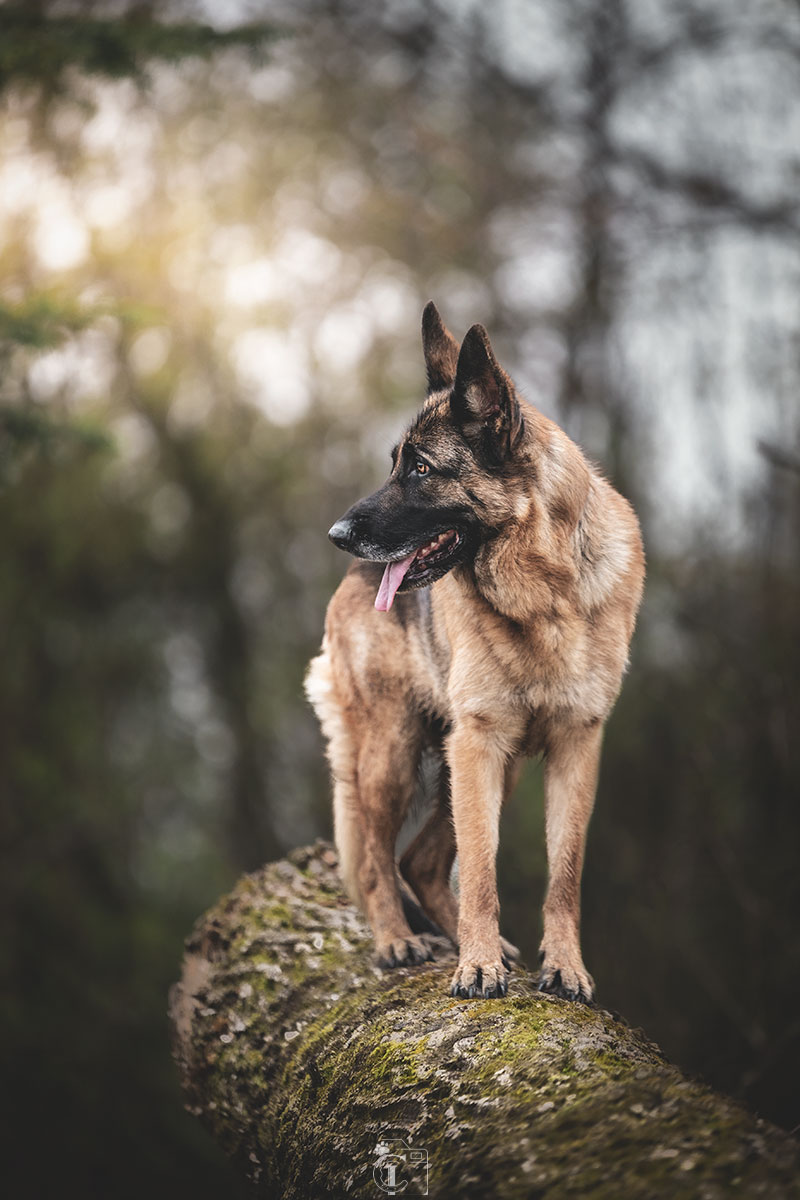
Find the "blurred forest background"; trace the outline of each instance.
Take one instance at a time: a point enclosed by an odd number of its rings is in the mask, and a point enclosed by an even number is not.
[[[3,1170],[13,1196],[212,1197],[238,1194],[225,1165],[183,1109],[166,1037],[165,1000],[192,920],[245,870],[331,829],[321,737],[300,690],[305,664],[319,644],[325,606],[347,563],[324,536],[334,518],[387,474],[391,442],[424,390],[418,319],[431,297],[457,335],[479,320],[527,397],[565,426],[638,507],[648,548],[649,581],[630,674],[609,728],[584,885],[584,950],[603,1002],[646,1030],[674,1060],[791,1129],[799,1124],[800,842],[800,10],[791,0],[497,0],[258,3],[28,3],[0,5],[0,804],[0,1006],[5,1100]],[[531,766],[503,820],[500,872],[505,930],[535,962],[545,870],[539,770]]]

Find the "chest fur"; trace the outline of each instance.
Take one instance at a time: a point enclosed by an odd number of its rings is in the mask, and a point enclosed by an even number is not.
[[[507,721],[515,724],[561,718],[582,723],[605,716],[617,692],[624,662],[606,651],[594,623],[575,612],[550,612],[520,623],[503,616],[478,596],[449,596],[441,608],[434,603],[434,640],[440,646],[433,685],[439,710],[451,721],[462,712],[484,713],[500,723]]]

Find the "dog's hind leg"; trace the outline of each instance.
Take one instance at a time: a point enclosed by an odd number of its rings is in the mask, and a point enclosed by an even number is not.
[[[457,943],[458,913],[457,900],[450,886],[450,876],[456,853],[456,846],[449,803],[449,786],[446,764],[442,762],[433,812],[406,850],[399,863],[400,872],[413,891],[424,912],[453,942]]]
[[[415,714],[382,714],[373,710],[363,720],[350,723],[328,746],[334,773],[334,826],[341,873],[350,893],[366,914],[375,938],[379,964],[390,967],[429,960],[433,956],[425,940],[413,934],[404,913],[395,859],[396,839],[413,795],[422,740],[421,724]]]
[[[399,865],[401,874],[412,889],[425,913],[450,939],[454,944],[458,945],[458,901],[450,885],[451,873],[456,854],[456,843],[450,803],[449,774],[446,762],[442,761],[434,809],[427,822],[418,833],[403,855]],[[519,773],[519,763],[512,760],[506,769],[505,800],[510,795]],[[501,938],[502,951],[507,959],[515,961],[520,958],[519,949],[505,939]]]

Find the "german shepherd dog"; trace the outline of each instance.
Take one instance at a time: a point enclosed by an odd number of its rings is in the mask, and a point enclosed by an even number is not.
[[[422,409],[392,454],[392,473],[379,491],[353,505],[328,533],[334,544],[357,557],[329,605],[321,653],[310,665],[305,688],[323,726],[333,778],[335,836],[343,879],[370,922],[382,966],[410,965],[433,957],[425,929],[439,928],[460,948],[450,994],[464,998],[505,996],[514,947],[500,938],[495,866],[500,815],[524,757],[543,753],[549,881],[543,910],[540,991],[590,1003],[595,986],[582,961],[579,938],[580,886],[586,832],[594,800],[604,725],[620,689],[643,586],[644,556],[635,513],[559,427],[521,398],[495,358],[485,328],[474,324],[459,347],[430,302],[421,321],[429,390]],[[422,751],[433,747],[441,764],[433,813],[397,863],[394,846],[414,790]],[[450,874],[458,854],[459,896],[450,889]]]

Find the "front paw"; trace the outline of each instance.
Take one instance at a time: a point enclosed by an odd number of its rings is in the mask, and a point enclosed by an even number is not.
[[[416,965],[428,961],[432,961],[434,956],[428,942],[422,937],[410,934],[378,941],[377,946],[377,962],[380,967],[386,969]]]
[[[593,980],[586,970],[579,956],[543,952],[543,960],[538,982],[538,990],[567,1000],[589,1004],[593,1002],[595,984]]]
[[[501,997],[507,995],[508,979],[507,965],[501,960],[486,962],[460,962],[451,982],[450,994],[455,997],[468,998],[482,997],[487,998]]]

